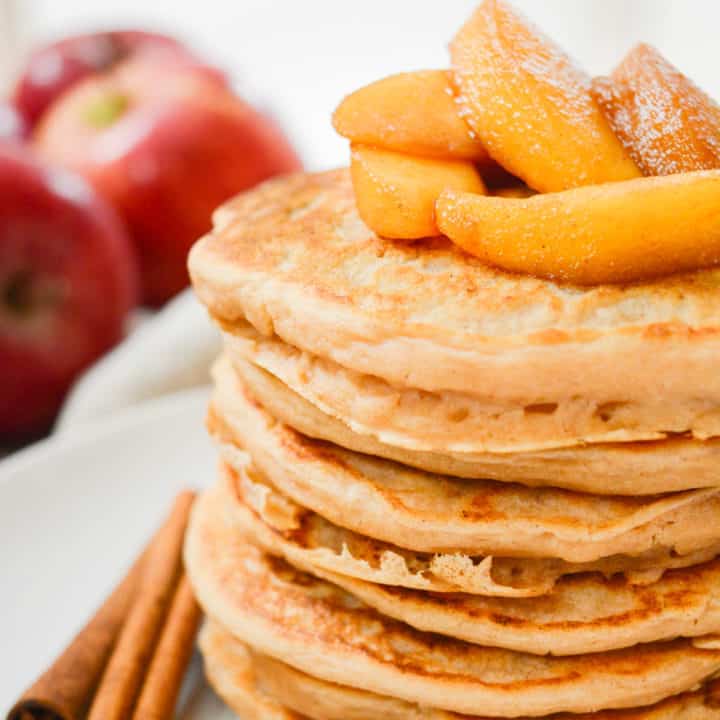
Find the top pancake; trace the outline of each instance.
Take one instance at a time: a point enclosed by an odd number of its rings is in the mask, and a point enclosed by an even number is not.
[[[273,180],[223,206],[215,215],[216,230],[196,244],[188,261],[196,292],[212,313],[228,325],[245,319],[264,335],[276,334],[285,342],[359,372],[379,376],[394,384],[432,391],[457,390],[527,404],[552,402],[579,395],[600,404],[657,400],[659,382],[668,404],[704,397],[710,415],[720,412],[720,373],[715,372],[720,351],[720,270],[701,271],[648,284],[576,288],[493,270],[440,238],[408,244],[379,239],[360,221],[346,170]]]

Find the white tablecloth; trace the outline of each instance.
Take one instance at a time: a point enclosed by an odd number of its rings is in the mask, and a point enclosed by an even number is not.
[[[120,345],[91,368],[76,384],[67,399],[56,427],[56,432],[70,432],[108,416],[115,411],[162,395],[209,383],[208,369],[220,347],[219,334],[210,322],[205,312],[190,291],[186,291],[155,315],[143,321]]]

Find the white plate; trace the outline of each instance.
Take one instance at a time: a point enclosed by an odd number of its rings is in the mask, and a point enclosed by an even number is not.
[[[215,456],[202,426],[208,391],[200,390],[176,394],[117,414],[112,420],[36,445],[0,463],[0,714],[2,718],[19,694],[61,650],[103,600],[167,512],[176,493],[185,487],[205,487],[213,480]],[[197,659],[184,690],[182,718],[209,719],[232,717],[202,684]]]

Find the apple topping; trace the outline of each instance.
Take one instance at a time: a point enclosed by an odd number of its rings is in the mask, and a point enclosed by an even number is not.
[[[720,264],[720,107],[651,47],[639,44],[609,77],[591,80],[556,46],[502,0],[484,0],[451,42],[452,70],[403,73],[372,83],[346,97],[334,114],[334,126],[352,145],[351,173],[360,217],[380,236],[405,240],[441,233],[478,258],[498,268],[581,285],[633,282]]]
[[[445,188],[474,193],[484,193],[485,189],[482,179],[473,164],[467,161],[424,158],[362,146],[352,146],[351,174],[359,213],[364,222],[380,236],[401,239],[413,239],[439,235],[434,216],[436,199]]]
[[[447,70],[402,73],[385,78],[364,87],[347,96],[333,114],[333,124],[337,132],[356,144],[369,145],[389,150],[428,157],[472,160],[483,163],[489,162],[487,151],[461,117]]]
[[[664,58],[656,49],[641,43],[629,53],[609,78],[600,78],[594,81],[593,90],[614,131],[643,172],[648,175],[660,175],[720,168],[720,106]]]
[[[441,232],[467,251],[489,264],[508,270],[581,285],[630,282],[720,264],[720,171],[712,170],[589,186],[556,193],[540,194],[524,199],[509,199],[447,190],[440,195],[436,208],[437,223]]]
[[[543,36],[501,0],[485,0],[451,42],[451,54],[465,119],[496,161],[531,187],[544,193],[584,185],[629,179],[641,175],[639,170],[612,131],[590,91],[590,81],[555,44]]]

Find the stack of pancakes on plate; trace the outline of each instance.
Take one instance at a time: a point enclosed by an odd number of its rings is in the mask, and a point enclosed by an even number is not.
[[[185,563],[208,620],[201,643],[210,682],[243,719],[377,720],[526,717],[573,713],[580,717],[707,720],[720,714],[720,608],[720,271],[702,271],[642,285],[576,289],[491,269],[439,238],[410,244],[379,240],[359,220],[346,170],[271,181],[217,211],[214,231],[195,246],[189,262],[195,290],[225,335],[225,350],[214,369],[215,388],[207,421],[221,457],[218,484],[197,503],[187,539]]]

